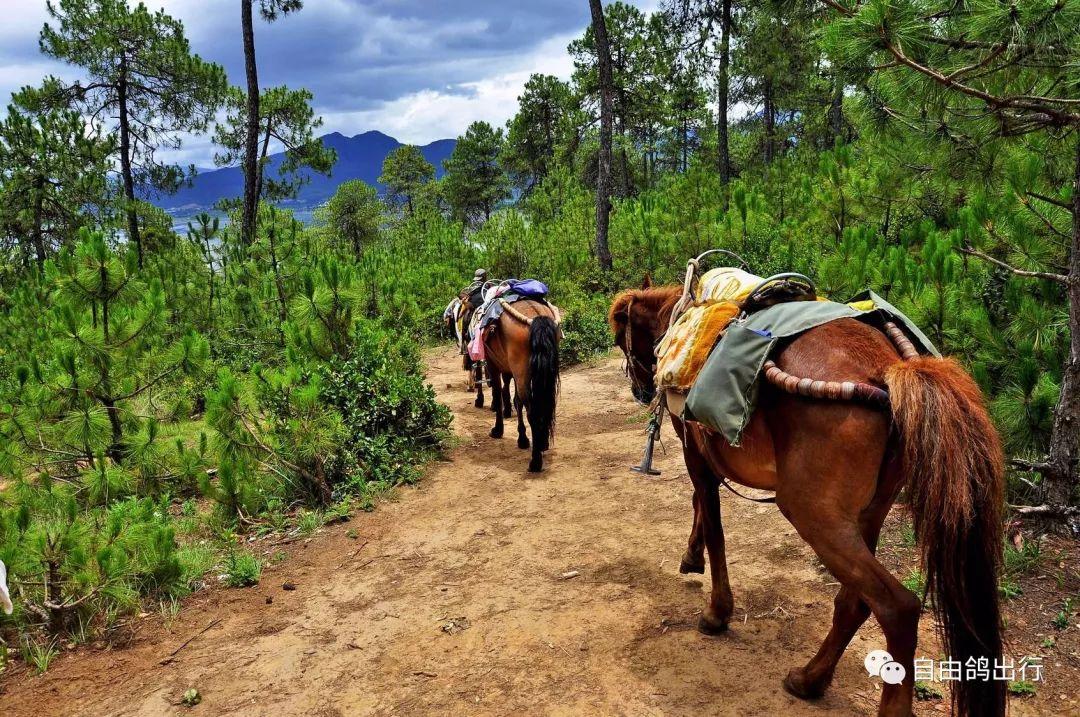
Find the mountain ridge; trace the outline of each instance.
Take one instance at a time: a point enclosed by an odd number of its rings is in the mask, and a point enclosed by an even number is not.
[[[390,152],[405,144],[377,130],[370,130],[349,137],[337,131],[319,137],[323,144],[337,151],[338,159],[329,177],[304,169],[299,173],[310,180],[301,187],[296,199],[284,201],[282,205],[294,208],[312,208],[327,201],[341,183],[356,179],[362,180],[378,188],[380,193],[386,188],[378,182],[384,159]],[[208,169],[199,169],[191,184],[183,187],[176,194],[155,198],[152,203],[171,213],[185,214],[212,209],[220,199],[242,196],[243,190],[243,173],[239,166]],[[456,145],[456,139],[440,139],[419,147],[423,156],[435,167],[437,178],[443,175],[442,161],[449,157]],[[269,155],[266,171],[269,177],[276,175],[284,157],[284,152]]]

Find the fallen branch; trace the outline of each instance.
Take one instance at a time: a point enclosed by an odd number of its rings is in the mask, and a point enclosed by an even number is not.
[[[197,638],[221,622],[222,618],[216,618],[201,630],[193,635],[158,663],[162,665],[166,665],[173,661],[180,651],[181,651]]]
[[[1042,504],[1038,506],[1022,506],[1010,505],[1009,508],[1017,514],[1023,516],[1048,517],[1062,519],[1080,518],[1080,507],[1075,506]]]

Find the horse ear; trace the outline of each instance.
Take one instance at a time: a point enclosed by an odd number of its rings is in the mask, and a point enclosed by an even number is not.
[[[642,290],[646,290],[652,288],[652,282],[650,274],[647,272],[644,277],[641,288]]]

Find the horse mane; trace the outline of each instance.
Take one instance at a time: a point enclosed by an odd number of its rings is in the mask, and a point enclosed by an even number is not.
[[[612,304],[608,318],[609,324],[613,332],[617,333],[621,325],[626,322],[628,308],[632,302],[636,305],[645,307],[647,311],[654,313],[661,325],[666,324],[674,307],[675,303],[682,294],[682,286],[673,285],[653,288],[626,290],[617,295]]]

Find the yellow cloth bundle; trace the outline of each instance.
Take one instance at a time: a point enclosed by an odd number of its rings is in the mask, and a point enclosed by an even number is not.
[[[742,302],[749,294],[755,288],[762,282],[763,278],[734,267],[721,267],[706,272],[701,278],[697,286],[695,303],[701,305],[719,302]]]
[[[658,349],[657,378],[660,387],[684,391],[689,390],[724,329],[740,312],[739,304],[729,301],[694,306],[688,309],[676,322],[666,334]]]

